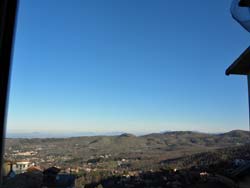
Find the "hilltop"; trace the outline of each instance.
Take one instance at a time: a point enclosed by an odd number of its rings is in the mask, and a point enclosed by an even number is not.
[[[210,134],[187,131],[180,131],[161,133],[157,133],[140,136],[136,136],[132,134],[126,133],[116,136],[89,136],[65,138],[34,138],[30,139],[24,138],[10,138],[6,139],[6,157],[10,159],[27,159],[34,160],[41,165],[54,164],[65,166],[71,165],[76,166],[86,163],[89,161],[104,161],[108,166],[111,165],[112,161],[117,161],[124,158],[128,160],[131,168],[151,168],[156,163],[160,161],[189,155],[197,153],[211,151],[215,149],[235,146],[239,146],[244,144],[249,143],[249,132],[245,131],[235,130],[227,133],[219,134]],[[18,154],[18,152],[26,152],[29,151],[33,151],[34,155],[27,156]],[[106,155],[110,156],[104,160],[99,158]]]

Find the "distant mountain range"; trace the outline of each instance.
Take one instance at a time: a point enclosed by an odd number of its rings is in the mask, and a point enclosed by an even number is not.
[[[65,138],[72,137],[89,136],[102,136],[100,135],[107,136],[111,136],[123,134],[125,132],[74,132],[62,133],[58,133],[40,132],[28,132],[18,133],[10,132],[5,136],[8,138]]]
[[[38,155],[42,158],[46,158],[46,156],[52,156],[59,159],[55,162],[59,163],[63,161],[57,156],[65,156],[72,159],[72,160],[68,161],[71,165],[73,160],[76,165],[83,161],[87,160],[94,156],[98,156],[107,154],[111,154],[115,158],[129,158],[136,161],[139,158],[145,160],[160,160],[179,157],[185,155],[200,152],[204,152],[220,148],[238,146],[250,143],[250,135],[249,131],[236,130],[225,133],[217,134],[210,134],[188,131],[174,131],[162,133],[155,133],[138,136],[126,133],[118,134],[117,132],[107,136],[93,136],[92,132],[89,136],[76,136],[68,138],[57,138],[62,135],[49,135],[50,138],[6,138],[6,152],[11,154],[12,150],[28,151],[39,151]],[[49,136],[36,133],[33,137]],[[52,137],[58,137],[56,138],[51,138]],[[37,150],[39,148],[42,150]]]
[[[75,137],[94,136],[118,136],[124,134],[126,134],[126,132],[119,131],[115,131],[113,132],[60,132],[56,133],[46,132],[7,132],[6,137],[9,138],[66,138]],[[199,133],[208,134],[210,133],[205,133],[197,131],[174,131],[168,130],[166,131],[162,131],[158,133],[139,132],[133,133],[134,135],[139,136],[154,134],[165,134],[169,133],[186,132]],[[215,134],[224,134],[222,133],[212,133]]]

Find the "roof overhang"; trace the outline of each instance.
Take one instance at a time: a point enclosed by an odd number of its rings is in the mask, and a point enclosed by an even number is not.
[[[250,0],[240,0],[239,5],[241,7],[250,7]]]
[[[239,58],[235,60],[233,64],[228,67],[226,71],[226,75],[234,74],[239,75],[249,75],[250,73],[250,47],[249,47],[238,57]]]

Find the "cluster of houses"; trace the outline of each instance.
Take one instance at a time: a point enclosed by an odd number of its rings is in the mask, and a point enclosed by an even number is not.
[[[14,161],[16,162],[10,161],[5,161],[4,163],[3,170],[3,174],[6,180],[14,179],[14,178],[20,174],[29,173],[31,173],[36,174],[43,177],[42,188],[74,188],[75,186],[75,182],[76,176],[70,173],[73,171],[67,169],[63,171],[61,171],[61,169],[57,167],[51,167],[44,170],[37,166],[35,164],[28,161]]]

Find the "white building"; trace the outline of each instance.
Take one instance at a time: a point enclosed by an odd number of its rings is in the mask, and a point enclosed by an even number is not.
[[[26,172],[29,167],[33,165],[29,162],[27,161],[16,161],[13,165],[13,171],[17,174],[23,173]]]

